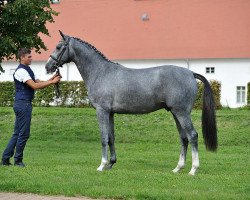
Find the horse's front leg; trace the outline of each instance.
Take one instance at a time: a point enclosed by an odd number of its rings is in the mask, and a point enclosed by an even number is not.
[[[96,110],[97,112],[97,116],[99,123],[100,132],[101,136],[102,150],[102,158],[100,166],[96,169],[99,171],[103,171],[106,168],[108,167],[108,147],[109,135],[111,131],[110,122],[109,123],[110,117],[110,113],[101,108],[97,108]]]
[[[115,147],[114,142],[115,144],[115,140],[114,125],[114,113],[110,113],[110,116],[109,121],[111,130],[109,136],[109,142],[108,142],[110,150],[110,161],[108,167],[110,170],[112,167],[116,162],[116,158]]]

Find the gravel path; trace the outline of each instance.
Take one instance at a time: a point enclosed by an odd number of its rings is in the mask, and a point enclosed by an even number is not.
[[[91,200],[90,198],[84,197],[74,197],[56,196],[43,196],[34,194],[24,193],[4,193],[0,192],[0,199],[3,200]]]

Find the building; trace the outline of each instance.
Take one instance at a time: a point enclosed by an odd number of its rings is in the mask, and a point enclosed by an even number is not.
[[[34,54],[32,67],[37,69],[33,70],[43,79],[47,78],[44,66],[51,53],[60,39],[58,29],[68,35],[80,38],[92,44],[108,58],[125,66],[135,68],[151,67],[159,65],[170,64],[188,68],[193,71],[204,75],[207,79],[221,81],[221,102],[223,106],[236,107],[240,107],[246,105],[247,101],[247,84],[250,80],[250,0],[224,0],[222,1],[212,0],[104,0],[58,0],[52,5],[53,9],[60,12],[59,16],[55,17],[55,24],[47,24],[51,37],[41,36],[50,51]],[[61,71],[63,76],[63,80],[82,80],[79,73],[73,63],[70,63],[65,65]],[[3,67],[6,72],[0,76],[0,81],[12,80],[12,75],[17,63],[12,61],[3,63]]]

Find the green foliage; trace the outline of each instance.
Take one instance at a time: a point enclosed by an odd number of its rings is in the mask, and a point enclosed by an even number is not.
[[[31,49],[35,48],[35,51],[39,53],[41,48],[42,49],[46,50],[46,47],[40,37],[38,33],[42,33],[46,35],[50,35],[45,25],[47,21],[48,22],[53,22],[53,15],[58,15],[58,13],[51,9],[50,4],[48,0],[11,0],[7,4],[0,6],[0,62],[0,72],[3,71],[1,65],[1,61],[5,59],[7,60],[12,59],[17,53],[19,48],[24,47]]]
[[[14,83],[9,81],[5,81],[7,82],[0,82],[0,106],[12,106],[14,102],[15,89],[14,88]]]
[[[247,92],[248,90],[247,95],[247,106],[250,107],[250,81],[247,86]]]
[[[83,82],[84,81],[71,81],[69,82],[65,81],[61,81],[60,83],[60,87],[61,95],[59,99],[55,99],[55,90],[53,86],[50,86],[46,88],[39,90],[36,91],[35,97],[33,101],[33,105],[36,106],[50,106],[50,103],[54,102],[56,104],[54,105],[65,107],[63,106],[72,107],[84,107],[89,105],[87,99],[87,91]],[[0,82],[0,106],[12,106],[14,102],[14,83],[12,82]]]
[[[55,90],[53,86],[48,87],[41,90],[37,90],[36,93],[33,103],[34,106],[49,106],[49,104],[55,100],[56,104],[56,105],[60,106],[81,107],[88,106],[87,97],[87,91],[86,89],[83,81],[71,81],[69,82],[65,81],[61,81],[59,87],[60,87],[61,95],[59,99],[55,99]]]
[[[188,175],[191,165],[191,147],[188,148],[186,167],[179,174],[173,174],[171,170],[176,167],[179,157],[180,150],[179,137],[172,114],[166,110],[162,110],[145,115],[115,115],[116,151],[118,160],[113,169],[101,173],[96,170],[101,161],[101,145],[98,125],[95,110],[90,108],[60,108],[34,107],[33,112],[31,130],[31,136],[24,151],[24,161],[27,167],[23,169],[16,167],[0,167],[0,191],[43,194],[49,195],[84,196],[100,199],[142,199],[159,200],[163,199],[178,200],[201,200],[210,199],[219,200],[230,199],[234,200],[249,199],[250,193],[249,187],[250,173],[249,169],[250,163],[249,155],[250,151],[249,145],[250,117],[248,110],[217,110],[218,134],[219,147],[217,153],[206,152],[201,133],[201,110],[193,110],[192,115],[193,123],[199,135],[199,148],[200,168],[194,178]],[[2,153],[13,131],[14,115],[12,108],[0,107],[0,153]]]
[[[89,106],[87,98],[87,91],[83,81],[72,81],[68,82],[63,80],[60,84],[61,96],[59,101],[55,101],[57,106],[61,106],[80,107]],[[55,96],[54,87],[50,86],[41,90],[37,90],[33,102],[33,106],[50,106],[50,103],[56,99]],[[0,106],[13,106],[13,93],[14,89],[13,86],[13,82],[0,82],[0,92],[1,90],[0,99]],[[212,81],[211,84],[214,94],[216,105],[216,109],[220,109],[222,107],[220,103],[220,90],[221,84],[216,81]],[[194,108],[198,109],[202,108],[202,100],[203,84],[200,82],[198,82],[199,91],[197,97],[197,99],[195,103]]]
[[[212,80],[214,81],[210,81],[210,84],[213,91],[215,104],[216,109],[221,109],[222,107],[221,102],[220,104],[221,92],[221,83],[218,82],[218,81]],[[196,101],[194,107],[195,108],[201,109],[203,104],[202,98],[204,85],[203,83],[199,81],[198,84],[198,92]]]

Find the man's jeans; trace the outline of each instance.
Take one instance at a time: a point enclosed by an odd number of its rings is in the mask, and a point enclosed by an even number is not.
[[[32,109],[32,105],[31,101],[21,100],[16,100],[14,104],[14,110],[16,118],[14,132],[4,152],[3,151],[2,160],[4,161],[9,160],[14,154],[14,159],[16,163],[22,161],[23,157],[23,152],[27,141],[30,135],[30,128]],[[14,151],[15,152],[15,156],[14,153]]]

